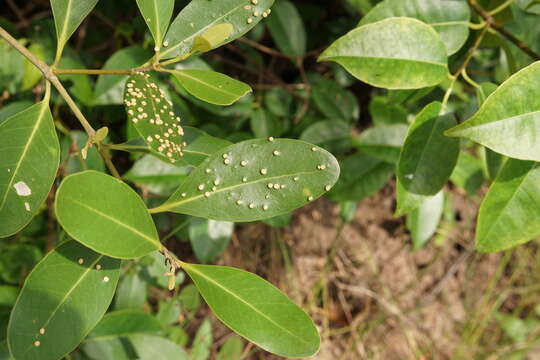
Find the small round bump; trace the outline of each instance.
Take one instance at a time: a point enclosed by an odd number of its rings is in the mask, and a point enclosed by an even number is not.
[[[326,185],[325,188],[326,191],[329,191],[331,189],[331,185]]]
[[[250,203],[248,207],[251,209],[254,209],[255,208],[255,204],[254,203]]]
[[[264,206],[262,207],[264,211],[267,211],[269,207],[269,206],[265,204],[266,205],[262,205]]]
[[[240,165],[243,167],[247,166],[248,162],[249,161],[244,160],[242,161],[241,161]]]
[[[260,170],[260,174],[262,175],[266,175],[268,172],[269,171],[265,168],[263,168]]]
[[[205,187],[205,185],[203,184],[199,184],[201,185],[197,185],[199,186],[197,187],[199,191],[202,191]]]

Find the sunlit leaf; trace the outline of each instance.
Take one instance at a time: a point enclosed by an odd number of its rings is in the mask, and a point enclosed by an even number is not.
[[[187,264],[183,263],[183,268],[193,280],[203,297],[217,317],[234,331],[264,349],[275,354],[287,357],[309,357],[318,351],[320,343],[319,335],[312,321],[306,313],[271,284],[254,274],[238,269],[220,266]]]
[[[480,207],[476,232],[476,247],[478,251],[485,252],[501,251],[536,238],[540,235],[540,168],[537,163],[530,161],[524,161],[509,159],[502,168],[490,188]]]
[[[540,161],[540,142],[537,137],[540,132],[540,60],[514,74],[489,96],[475,115],[461,124],[447,131],[446,135],[463,137],[481,144],[497,152],[513,158],[528,160]]]
[[[137,4],[142,15],[154,39],[155,45],[158,50],[161,48],[163,38],[166,32],[170,22],[174,8],[175,0],[137,0]]]
[[[42,101],[14,115],[0,124],[0,177],[0,237],[4,237],[14,234],[30,222],[37,213],[41,205],[45,200],[55,178],[59,162],[60,152],[58,140],[51,113],[49,109],[48,101]]]
[[[337,40],[319,56],[319,61],[335,61],[341,65],[360,80],[377,87],[392,89],[414,89],[436,85],[446,79],[448,73],[446,49],[438,34],[432,27],[413,18],[390,18],[375,23],[364,25],[354,29]]]
[[[155,226],[141,198],[125,183],[108,175],[94,171],[85,171],[69,176],[64,179],[57,192],[55,204],[55,211],[58,220],[66,232],[78,241],[89,247],[109,256],[128,259],[142,256],[162,247],[159,241]]]
[[[120,261],[98,254],[74,241],[69,241],[48,254],[34,269],[26,280],[12,313],[8,331],[8,341],[11,354],[18,360],[56,360],[62,358],[74,349],[98,322],[106,311],[112,299],[119,276]]]
[[[162,205],[150,211],[154,212],[169,211],[218,220],[235,222],[252,221],[268,218],[285,213],[310,202],[330,189],[336,181],[339,174],[339,166],[335,158],[325,150],[302,141],[270,138],[246,141],[232,145],[211,156],[195,169],[175,193]]]

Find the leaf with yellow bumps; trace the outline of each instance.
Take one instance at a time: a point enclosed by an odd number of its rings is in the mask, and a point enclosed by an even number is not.
[[[145,141],[152,149],[165,156],[169,161],[173,163],[180,160],[183,155],[182,147],[185,146],[183,138],[184,133],[183,129],[180,125],[180,118],[172,110],[172,103],[165,98],[164,93],[148,75],[143,73],[137,73],[130,76],[127,81],[124,96],[124,102],[127,112],[129,121],[132,121],[135,128]]]
[[[310,202],[330,190],[337,180],[340,171],[337,160],[328,152],[321,148],[299,140],[269,138],[244,141],[224,148],[207,158],[198,168],[193,171],[166,203],[150,211],[155,212],[169,211],[218,220],[240,222],[253,221],[272,217],[289,212]]]

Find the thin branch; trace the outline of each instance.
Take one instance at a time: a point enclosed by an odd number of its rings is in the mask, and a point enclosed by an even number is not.
[[[484,9],[478,4],[476,0],[468,0],[469,5],[495,30],[516,46],[521,50],[532,58],[536,60],[540,60],[540,54],[539,54],[533,50],[526,44],[509,32],[501,25]]]
[[[292,60],[292,57],[286,54],[280,52],[274,49],[267,47],[256,42],[243,37],[241,37],[237,39],[237,40],[244,43],[249,45],[262,52],[267,54],[285,58]]]
[[[129,69],[106,69],[108,70],[102,69],[53,69],[54,74],[58,75],[73,74],[101,75],[122,75],[126,74],[128,75],[132,74],[136,72],[147,72],[153,70],[153,66],[142,67]]]
[[[42,72],[43,76],[54,86],[70,108],[83,127],[90,139],[95,135],[95,130],[87,120],[57,77],[52,68],[38,58],[22,45],[6,31],[0,25],[0,36],[4,39],[14,48],[18,51]],[[120,176],[110,159],[108,152],[102,147],[100,143],[97,143],[99,151],[103,157],[108,168],[114,176],[120,178]]]

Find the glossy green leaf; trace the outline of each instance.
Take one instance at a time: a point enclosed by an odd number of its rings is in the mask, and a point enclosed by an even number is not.
[[[377,87],[392,89],[414,89],[436,85],[446,79],[448,74],[446,49],[438,34],[432,27],[412,18],[392,18],[361,26],[351,31],[336,41],[320,55],[319,61],[335,61],[360,80]]]
[[[122,277],[116,293],[114,305],[115,310],[138,309],[143,310],[147,297],[147,285],[136,272],[132,273],[129,273]]]
[[[182,159],[183,155],[182,149],[184,141],[183,139],[184,131],[180,124],[181,118],[174,113],[172,106],[172,102],[166,99],[164,93],[156,84],[152,79],[149,74],[138,73],[130,76],[127,81],[124,97],[124,101],[129,120],[132,122],[135,128],[149,146],[155,151],[163,155],[169,162],[174,163]]]
[[[153,212],[169,211],[217,220],[238,222],[253,221],[271,217],[288,212],[309,202],[320,196],[331,188],[339,176],[339,166],[335,158],[323,149],[298,140],[268,138],[246,141],[232,145],[211,156],[192,172],[183,184],[163,205],[151,210]]]
[[[41,205],[45,200],[50,190],[58,169],[60,154],[59,144],[48,102],[42,101],[14,115],[0,124],[0,177],[0,237],[4,237],[14,234],[30,222],[37,213]]]
[[[162,47],[162,40],[166,32],[171,20],[174,8],[175,0],[137,0],[137,4],[142,16],[144,19],[153,37],[157,51]]]
[[[455,125],[456,121],[452,114],[440,115],[442,104],[438,102],[431,102],[417,116],[409,131],[403,147],[397,168],[397,175],[401,183],[407,191],[422,195],[435,195],[446,184],[456,164],[459,153],[460,141],[443,136],[444,131]]]
[[[306,31],[301,17],[295,5],[291,2],[287,0],[281,0],[276,2],[272,9],[272,13],[267,22],[267,26],[274,41],[279,49],[285,54],[293,56],[300,56],[304,54],[306,50]]]
[[[513,158],[528,160],[540,161],[540,142],[537,137],[540,132],[540,60],[514,74],[489,96],[475,115],[466,121],[446,132],[447,136],[457,136],[466,138],[481,144],[497,152]]]
[[[458,0],[409,0],[405,1],[401,0],[384,0],[378,4],[362,18],[359,25],[363,25],[375,22],[392,17],[406,17],[415,18],[423,22],[432,26],[439,34],[447,50],[449,56],[455,53],[463,46],[469,35],[469,30],[470,12],[468,4],[464,1]]]
[[[252,131],[257,138],[266,138],[272,136],[277,137],[281,135],[283,131],[283,126],[280,120],[271,112],[263,108],[259,108],[254,110],[250,118],[250,126]]]
[[[124,84],[129,75],[99,75],[94,92],[94,105],[123,104]],[[153,55],[149,50],[136,46],[132,46],[121,49],[112,55],[105,63],[102,69],[107,70],[134,68],[143,64]]]
[[[8,341],[10,352],[16,360],[56,360],[62,358],[74,349],[98,322],[106,311],[112,299],[119,276],[120,261],[98,254],[74,241],[69,241],[48,254],[34,269],[27,279],[12,312],[8,332]]]
[[[150,155],[145,155],[136,161],[133,166],[123,177],[124,179],[134,183],[146,189],[152,193],[162,195],[171,195],[174,191],[190,172],[188,167],[180,168],[169,163],[156,158]]]
[[[117,258],[129,259],[139,257],[162,248],[155,226],[141,198],[125,183],[108,175],[94,171],[85,171],[69,176],[64,179],[57,192],[55,204],[55,211],[58,220],[66,232],[78,241],[99,252]]]
[[[489,149],[484,147],[484,157],[486,173],[488,178],[492,180],[495,179],[500,169],[506,160],[506,157]]]
[[[16,49],[11,46],[4,40],[0,38],[0,91],[6,90],[10,92],[15,92],[17,91],[24,76],[25,64],[26,60]]]
[[[219,266],[187,264],[183,263],[183,268],[193,280],[201,294],[216,316],[226,325],[240,335],[264,349],[278,355],[288,357],[307,357],[315,354],[319,350],[320,339],[314,324],[307,314],[270,283],[254,274],[235,268]]]
[[[436,231],[443,212],[444,202],[444,194],[442,191],[428,199],[408,216],[406,223],[408,229],[411,233],[412,241],[414,250],[420,249],[429,241]]]
[[[252,91],[249,85],[223,74],[217,72],[205,70],[175,70],[170,72],[188,92],[194,96],[202,100],[213,104],[222,105],[230,105],[248,93]]]
[[[213,27],[222,24],[231,24],[233,27],[232,31],[227,39],[216,45],[214,47],[220,46],[233,40],[243,35],[257,24],[262,18],[262,14],[273,5],[274,0],[259,0],[256,5],[250,3],[246,0],[222,0],[218,1],[198,0],[193,0],[182,10],[172,23],[166,35],[164,43],[169,45],[161,52],[161,57],[165,59],[187,54],[191,51],[196,37],[200,36]],[[256,12],[258,16],[254,16]]]
[[[476,232],[476,250],[483,252],[492,252],[504,250],[536,238],[540,235],[540,168],[537,163],[529,161],[523,161],[512,159],[508,159],[491,186],[480,207]]]
[[[70,94],[76,99],[86,106],[90,106],[93,104],[94,96],[94,85],[89,75],[81,74],[64,74],[58,76]],[[68,46],[65,50],[58,67],[64,69],[86,69],[87,67],[77,52],[69,47]],[[60,96],[57,100],[61,103],[64,101]]]
[[[339,119],[345,121],[353,121],[357,120],[360,114],[360,111],[357,98],[355,96],[352,92],[345,90],[336,82],[325,78],[321,78],[312,86],[312,95],[314,103],[321,112],[327,117],[331,119]]]
[[[57,47],[56,58],[59,59],[65,45],[68,40],[82,22],[98,2],[98,0],[50,0],[55,22],[57,37]]]
[[[230,222],[210,220],[201,218],[193,218],[189,225],[189,235],[192,248],[198,260],[202,263],[209,263],[216,259],[226,248],[232,235],[234,227],[234,223]]]
[[[350,149],[352,136],[351,133],[351,126],[345,122],[340,120],[322,120],[324,121],[319,121],[309,126],[301,133],[300,138],[301,140],[318,145],[333,153],[340,153],[348,151]]]
[[[395,169],[394,165],[380,160],[364,154],[359,153],[345,158],[340,164],[342,171],[340,178],[328,195],[332,199],[336,201],[361,200],[375,193],[387,184],[393,174]]]
[[[401,124],[396,124],[392,125],[386,125],[369,128],[364,131],[357,137],[353,141],[353,145],[364,153],[381,160],[391,163],[397,163],[400,155],[401,149],[408,131],[408,126]]]

